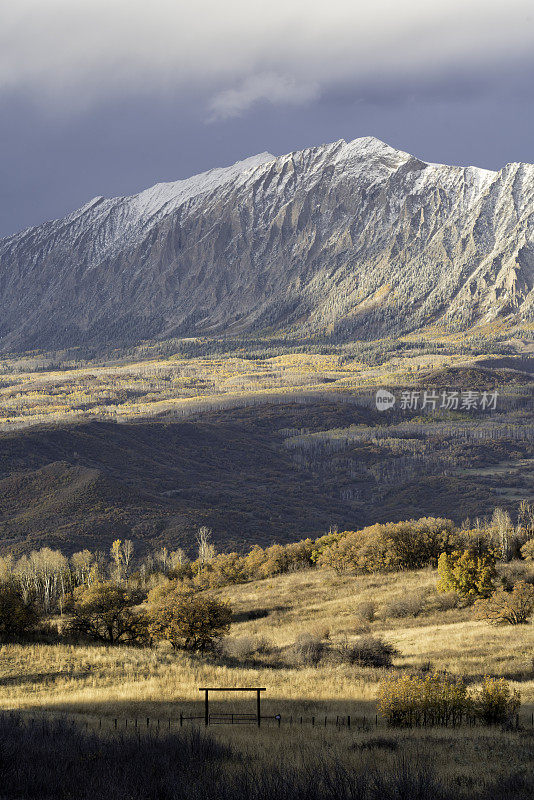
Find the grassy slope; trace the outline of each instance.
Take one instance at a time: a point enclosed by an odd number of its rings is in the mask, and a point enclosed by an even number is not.
[[[93,704],[104,707],[109,713],[144,702],[155,710],[179,699],[188,702],[198,699],[198,685],[237,684],[267,685],[269,702],[286,714],[292,708],[325,711],[338,704],[348,712],[373,702],[382,671],[329,663],[317,668],[298,668],[291,666],[286,648],[300,634],[328,628],[333,644],[362,631],[356,607],[369,599],[377,604],[377,618],[368,629],[396,645],[401,653],[394,660],[394,669],[416,669],[429,660],[435,668],[463,675],[476,684],[486,673],[510,678],[520,690],[527,710],[534,710],[534,676],[532,660],[534,625],[496,627],[474,620],[470,609],[435,610],[416,617],[391,618],[383,612],[392,601],[414,592],[426,592],[433,599],[437,573],[429,569],[415,572],[362,576],[336,576],[326,571],[304,571],[218,590],[218,594],[231,602],[237,621],[232,625],[231,637],[262,635],[280,650],[276,658],[266,657],[247,667],[227,661],[175,655],[163,649],[154,651],[59,645],[5,646],[2,651],[0,699],[8,705],[30,707],[41,704],[73,708]],[[250,619],[251,611],[266,614],[262,618]]]
[[[180,710],[202,715],[199,686],[265,686],[264,714],[282,713],[284,722],[281,734],[272,724],[260,733],[248,726],[212,728],[216,735],[232,741],[256,762],[277,764],[286,757],[296,764],[302,751],[312,754],[329,750],[351,764],[384,764],[401,755],[429,757],[437,764],[439,774],[468,792],[527,768],[532,757],[532,739],[527,725],[534,708],[534,675],[532,662],[534,624],[518,627],[493,627],[473,620],[469,610],[453,609],[407,619],[381,619],[384,608],[397,596],[423,590],[432,593],[436,577],[432,570],[380,576],[338,577],[324,571],[306,571],[221,590],[220,594],[232,602],[237,620],[230,631],[233,638],[261,634],[281,649],[277,657],[246,666],[228,661],[175,654],[163,647],[157,650],[59,645],[8,645],[0,648],[0,707],[81,714],[93,726],[100,716],[111,718],[103,727],[113,729],[112,718],[117,717],[122,727],[125,719],[177,719]],[[483,729],[437,730],[392,733],[381,728],[337,732],[335,728],[288,727],[289,716],[321,719],[348,714],[374,721],[376,688],[387,671],[327,663],[317,668],[288,666],[286,648],[301,633],[329,627],[333,644],[346,636],[353,637],[358,629],[357,606],[368,599],[377,603],[378,620],[370,628],[397,646],[401,654],[394,661],[393,672],[417,668],[429,660],[437,668],[463,674],[475,686],[485,674],[505,675],[522,694],[525,733],[507,734]],[[226,695],[217,705],[222,711],[251,711],[251,701]],[[391,750],[373,743],[378,736],[392,741]],[[247,619],[251,611],[268,614],[260,619]]]

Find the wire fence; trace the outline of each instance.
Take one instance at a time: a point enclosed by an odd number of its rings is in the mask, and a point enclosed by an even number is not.
[[[139,736],[146,734],[157,735],[176,731],[188,725],[198,725],[206,728],[206,719],[204,715],[196,715],[179,712],[176,716],[154,717],[116,717],[46,711],[38,713],[30,713],[19,710],[6,710],[0,712],[2,719],[10,715],[22,716],[30,726],[42,726],[43,731],[52,730],[48,728],[50,721],[58,720],[90,730],[97,730],[104,733],[128,733]],[[393,729],[378,715],[335,715],[321,714],[308,716],[302,715],[263,715],[258,719],[256,714],[228,713],[210,713],[207,722],[208,727],[215,725],[237,725],[250,724],[262,729],[276,727],[280,729],[326,729],[340,731],[369,732],[376,728]],[[474,715],[466,715],[460,720],[444,720],[437,724],[434,720],[425,721],[423,717],[416,723],[404,727],[408,729],[422,728],[426,729],[447,727],[452,728],[489,728]],[[527,728],[534,728],[534,713],[521,715],[517,713],[507,726],[507,730],[523,730]]]

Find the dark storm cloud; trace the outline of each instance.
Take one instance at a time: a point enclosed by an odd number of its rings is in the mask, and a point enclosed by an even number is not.
[[[483,97],[492,97],[495,103],[514,97],[526,101],[534,101],[534,56],[496,68],[488,65],[466,71],[453,66],[446,74],[426,75],[424,69],[421,73],[407,77],[371,78],[362,83],[355,79],[340,82],[329,87],[317,101],[324,105],[345,104],[360,102],[372,105],[401,105],[415,100],[426,103],[447,102],[466,102]]]

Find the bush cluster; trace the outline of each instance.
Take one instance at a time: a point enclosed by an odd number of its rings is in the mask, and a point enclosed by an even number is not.
[[[363,635],[354,640],[346,638],[339,643],[331,644],[327,641],[327,637],[311,633],[302,633],[289,649],[293,662],[301,666],[317,666],[327,658],[334,663],[342,663],[360,667],[385,668],[391,667],[393,658],[398,652],[396,648],[379,637],[368,635]]]
[[[232,612],[229,604],[185,588],[178,582],[164,594],[159,593],[149,613],[148,631],[155,640],[166,640],[176,649],[203,651],[210,649],[216,640],[229,632],[232,618]],[[149,602],[154,598],[149,593]]]
[[[396,727],[429,724],[439,725],[458,724],[471,709],[471,704],[467,694],[467,688],[462,680],[436,674],[425,677],[409,675],[384,681],[380,686],[379,691],[378,707],[381,714],[386,720],[388,724]]]
[[[252,580],[265,578],[313,566],[311,558],[314,543],[311,539],[285,545],[275,544],[266,548],[256,545],[245,556],[235,552],[216,555],[203,563],[198,560],[185,563],[178,569],[170,573],[170,577],[185,578],[191,580],[193,584],[200,588],[218,588],[228,585],[242,583]]]
[[[72,637],[92,640],[112,644],[148,644],[148,617],[134,608],[139,599],[137,595],[126,588],[111,582],[101,582],[86,588],[80,587],[75,590],[72,611],[72,619],[68,632]]]
[[[363,667],[371,667],[378,668],[391,666],[393,657],[398,654],[397,649],[392,645],[384,641],[382,638],[374,636],[362,636],[353,642],[346,640],[339,645],[337,649],[339,658],[343,662],[356,665]]]
[[[149,595],[149,608],[139,607],[140,598],[138,594],[112,582],[98,582],[87,588],[80,587],[76,590],[72,608],[72,620],[69,627],[69,634],[74,637],[112,644],[147,645],[159,640],[166,640],[176,649],[204,651],[212,647],[217,640],[229,631],[232,615],[230,605],[188,588],[178,581],[170,581],[155,588]]]
[[[435,566],[441,553],[454,551],[462,540],[461,535],[452,521],[438,518],[424,518],[396,523],[376,524],[360,530],[329,535],[318,540],[312,554],[312,558],[318,566],[333,568],[339,575],[345,572],[356,573],[388,572],[409,569],[417,569],[427,565]]]
[[[496,591],[488,598],[482,598],[476,601],[474,605],[475,614],[479,619],[488,620],[496,624],[526,624],[534,612],[534,587],[522,581],[515,584],[512,590],[508,592],[502,589]]]
[[[486,678],[478,692],[471,697],[464,681],[458,678],[439,674],[424,676],[408,675],[383,681],[379,688],[378,707],[380,713],[389,725],[396,727],[406,727],[424,725],[459,725],[469,715],[486,724],[503,724],[510,723],[520,707],[519,693],[511,690],[505,679]]]

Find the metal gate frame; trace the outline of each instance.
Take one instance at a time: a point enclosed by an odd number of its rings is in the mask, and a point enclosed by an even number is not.
[[[230,722],[234,722],[237,717],[241,717],[240,722],[252,722],[256,720],[257,726],[261,727],[261,692],[265,692],[267,688],[251,687],[200,687],[199,691],[204,692],[204,719],[206,728],[210,724],[209,701],[209,692],[252,692],[256,693],[256,715],[223,714],[217,715],[211,715],[214,719],[214,724],[217,724],[216,719],[217,717],[219,725],[225,721]],[[231,719],[222,720],[223,717],[230,717]]]

